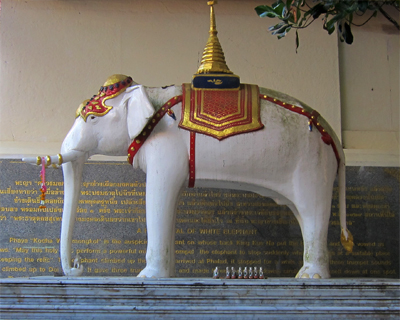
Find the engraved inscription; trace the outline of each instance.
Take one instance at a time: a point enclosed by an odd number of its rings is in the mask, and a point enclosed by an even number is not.
[[[219,189],[185,189],[179,203],[177,215],[175,248],[176,258],[176,275],[183,277],[212,277],[212,270],[218,265],[222,271],[226,266],[245,267],[263,267],[265,276],[294,277],[302,265],[303,246],[300,228],[296,219],[290,210],[254,193]],[[127,164],[109,163],[86,163],[74,233],[72,257],[79,254],[87,276],[122,275],[137,275],[144,266],[146,253],[145,178],[143,173],[132,170]],[[340,231],[337,201],[338,189],[334,188],[328,243],[332,277],[398,277],[399,263],[399,168],[368,168],[348,167],[347,172],[347,214],[348,226],[354,235],[355,245],[354,252],[350,254],[345,252],[340,243]],[[61,170],[47,170],[48,193],[46,199],[46,209],[39,209],[40,199],[39,169],[18,161],[0,160],[0,223],[2,234],[0,245],[0,271],[2,277],[31,276],[60,274],[59,239],[63,200],[63,180]]]

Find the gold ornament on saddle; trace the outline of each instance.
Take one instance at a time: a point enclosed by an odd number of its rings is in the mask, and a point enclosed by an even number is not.
[[[214,1],[208,1],[207,3],[210,7],[210,24],[209,37],[203,52],[201,62],[197,72],[193,77],[192,86],[195,89],[239,89],[240,85],[240,78],[230,71],[226,63],[224,53],[218,38],[217,35],[216,23],[213,5],[217,4],[217,0]]]

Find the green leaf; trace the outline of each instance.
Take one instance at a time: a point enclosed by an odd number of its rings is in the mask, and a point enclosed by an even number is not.
[[[346,15],[347,14],[343,13],[344,12],[338,14],[331,19],[324,25],[324,29],[326,29],[327,30],[329,34],[332,34],[334,32],[335,28],[335,24],[341,21]]]
[[[262,6],[257,6],[255,9],[256,13],[261,17],[268,17],[273,18],[277,17],[277,15],[271,7],[264,5],[260,5]]]
[[[277,30],[273,31],[272,34],[273,35],[277,35],[283,33],[289,26],[290,25],[285,25],[283,26]]]
[[[296,11],[297,21],[299,21],[301,16],[301,12],[299,8],[297,6]]]
[[[273,6],[273,10],[278,16],[283,17],[283,10],[286,9],[284,3],[280,3],[274,7]]]
[[[288,11],[289,11],[292,5],[293,1],[294,0],[287,0],[286,3],[286,7]]]
[[[313,7],[309,10],[311,15],[312,15],[314,19],[316,19],[322,14],[327,12],[327,11],[322,3],[319,3]]]
[[[329,35],[333,33],[335,29],[336,20],[333,18],[330,20],[325,24],[324,24],[323,28],[328,31],[328,33]]]
[[[277,24],[268,28],[269,31],[273,31],[278,29],[282,27],[284,24],[285,26],[285,22],[281,22]]]
[[[290,31],[291,27],[290,26],[286,26],[288,27],[281,33],[275,35],[277,35],[278,40],[286,36],[286,34]]]

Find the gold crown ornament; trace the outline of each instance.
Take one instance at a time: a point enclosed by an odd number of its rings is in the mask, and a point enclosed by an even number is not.
[[[216,22],[214,10],[214,6],[218,2],[215,0],[213,1],[208,1],[207,3],[210,7],[210,22],[209,37],[203,52],[201,62],[197,72],[193,77],[192,84],[192,88],[207,89],[238,89],[240,85],[240,77],[230,71],[226,63],[224,53],[217,36],[218,32],[216,28]]]
[[[131,77],[124,75],[120,74],[116,74],[109,77],[106,81],[103,86],[100,87],[99,92],[90,99],[83,101],[76,111],[76,117],[80,116],[84,119],[85,123],[89,115],[102,116],[108,113],[112,108],[112,106],[108,106],[105,104],[106,100],[113,98],[124,92],[126,89],[134,83]]]

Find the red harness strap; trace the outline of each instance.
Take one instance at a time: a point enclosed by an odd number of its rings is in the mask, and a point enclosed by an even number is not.
[[[128,157],[127,161],[132,165],[134,157],[144,143],[150,135],[153,130],[158,123],[162,118],[173,106],[182,101],[182,96],[175,96],[165,103],[149,120],[146,125],[138,136],[133,140],[128,149]]]
[[[188,186],[189,188],[193,188],[195,183],[195,141],[196,133],[192,131],[190,131],[190,145],[189,164],[189,182]]]
[[[142,131],[132,142],[128,149],[128,161],[131,165],[133,162],[133,158],[150,135],[154,128],[165,114],[174,106],[178,103],[182,101],[182,95],[171,98],[151,117]],[[336,146],[332,138],[318,122],[319,113],[315,110],[310,113],[306,111],[302,108],[294,105],[289,104],[268,96],[260,94],[260,98],[266,100],[270,101],[289,110],[306,116],[309,119],[310,131],[313,124],[321,134],[321,138],[326,144],[331,145],[335,154],[338,164],[340,163],[340,157]],[[193,188],[195,183],[195,132],[190,131],[190,143],[189,166],[189,188]]]

